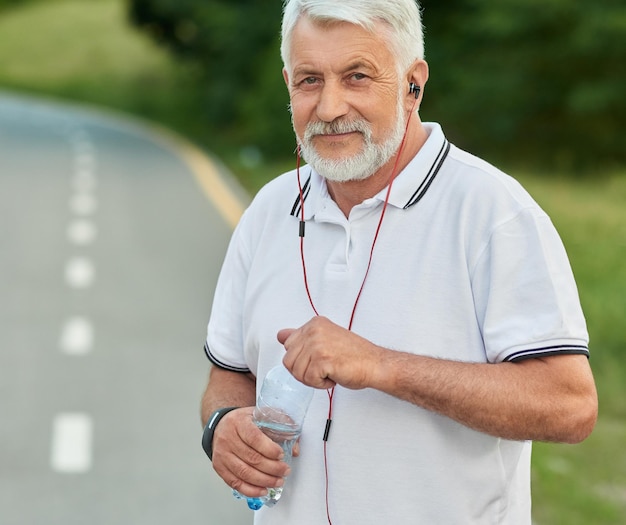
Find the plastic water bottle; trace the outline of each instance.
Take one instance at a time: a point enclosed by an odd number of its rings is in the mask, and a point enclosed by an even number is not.
[[[295,379],[287,369],[281,364],[271,369],[264,379],[253,415],[253,421],[264,433],[284,449],[284,462],[291,463],[293,447],[301,433],[303,422],[314,392],[313,388],[306,386]],[[258,510],[264,505],[272,508],[279,500],[283,491],[283,487],[270,487],[267,495],[259,498],[252,498],[244,496],[234,489],[233,494],[237,499],[246,499],[249,509]]]

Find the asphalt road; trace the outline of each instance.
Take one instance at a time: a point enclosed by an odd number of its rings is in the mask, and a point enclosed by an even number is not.
[[[202,350],[215,281],[232,227],[204,193],[176,148],[169,147],[150,129],[84,109],[0,94],[0,525],[169,524],[240,525],[251,523],[251,511],[230,496],[229,490],[213,472],[200,447],[199,401],[209,368]]]

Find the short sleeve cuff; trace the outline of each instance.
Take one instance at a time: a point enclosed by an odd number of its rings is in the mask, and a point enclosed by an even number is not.
[[[222,369],[242,373],[249,373],[250,369],[245,366],[238,366],[224,362],[218,358],[212,353],[208,343],[205,342],[204,349],[206,355],[212,364]]]
[[[586,355],[589,359],[589,350],[586,345],[570,344],[556,344],[552,345],[540,346],[532,348],[519,349],[507,355],[503,360],[503,362],[515,362],[533,358],[548,357],[558,355]]]

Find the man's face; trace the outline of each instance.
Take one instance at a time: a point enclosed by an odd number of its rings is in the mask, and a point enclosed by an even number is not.
[[[291,46],[291,73],[284,73],[290,91],[293,126],[305,158],[322,176],[334,181],[357,180],[368,177],[389,161],[398,148],[402,139],[405,124],[404,101],[404,90],[400,88],[395,58],[386,43],[384,25],[375,35],[353,24],[339,23],[328,26],[319,26],[302,17],[294,29]]]

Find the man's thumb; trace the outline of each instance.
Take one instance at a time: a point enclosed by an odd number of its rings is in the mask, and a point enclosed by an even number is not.
[[[284,345],[284,344],[289,337],[295,330],[296,329],[288,328],[287,329],[283,329],[279,330],[277,334],[277,338],[280,343]]]

